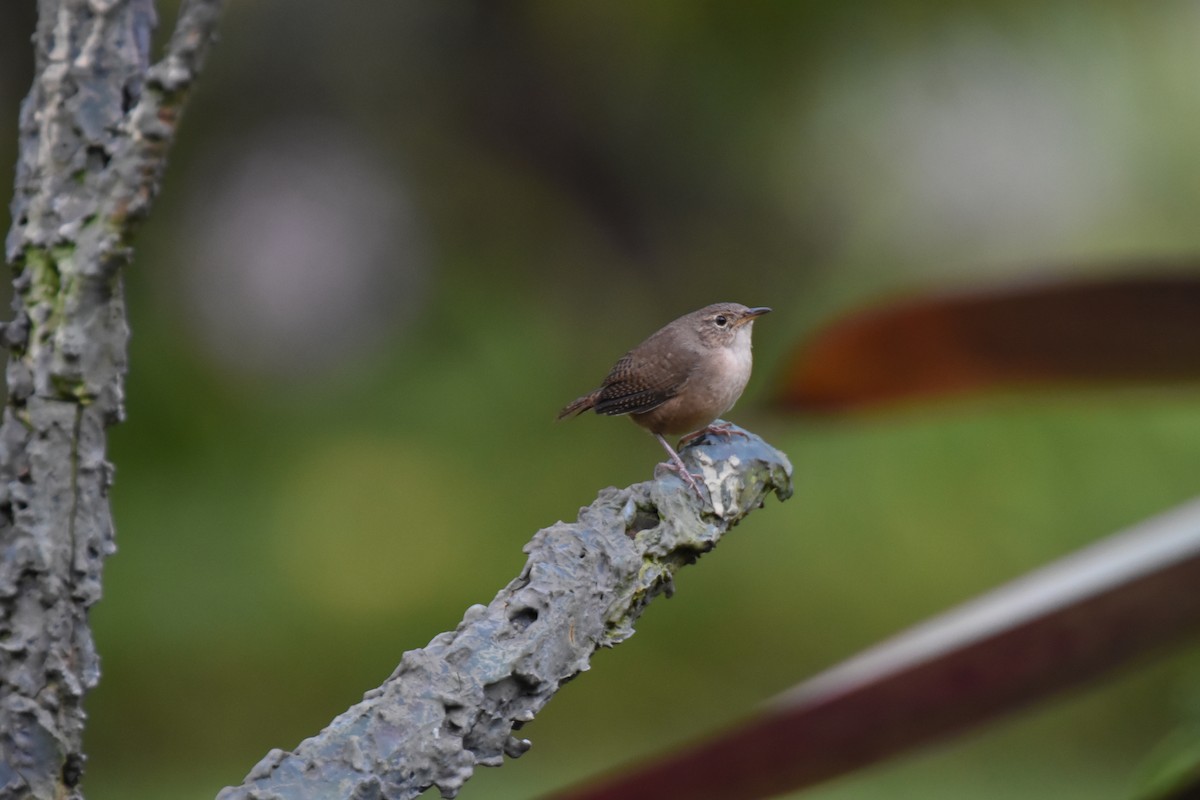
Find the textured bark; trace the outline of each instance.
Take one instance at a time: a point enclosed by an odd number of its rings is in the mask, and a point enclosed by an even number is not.
[[[152,0],[39,0],[34,84],[21,109],[19,154],[6,255],[14,271],[14,320],[4,327],[3,341],[11,351],[6,372],[9,393],[0,430],[0,745],[0,797],[79,798],[82,770],[83,696],[99,680],[98,662],[88,622],[88,610],[100,597],[103,560],[114,549],[108,494],[113,469],[106,459],[106,428],[122,419],[127,335],[120,272],[132,255],[128,245],[133,225],[146,214],[157,189],[183,101],[210,45],[222,0],[195,0],[185,3],[165,58],[150,68],[148,50],[156,15]]]
[[[456,630],[438,635],[425,649],[406,652],[392,677],[291,753],[274,749],[253,769],[242,786],[224,789],[218,800],[311,800],[337,798],[404,800],[436,786],[444,797],[454,797],[478,765],[500,766],[504,756],[519,757],[531,744],[511,734],[533,719],[561,685],[586,669],[596,649],[614,645],[634,634],[633,624],[653,597],[671,590],[675,570],[695,561],[774,490],[782,500],[791,495],[791,467],[785,456],[756,437],[734,428],[732,436],[701,440],[681,453],[707,485],[714,502],[702,504],[675,473],[624,489],[608,488],[570,524],[560,522],[537,533],[524,549],[530,555],[523,571],[488,604],[470,607]]]

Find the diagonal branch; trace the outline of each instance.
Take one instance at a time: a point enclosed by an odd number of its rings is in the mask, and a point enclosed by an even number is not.
[[[681,453],[701,473],[714,501],[703,506],[675,473],[624,489],[608,488],[570,524],[560,522],[537,533],[524,549],[530,555],[524,570],[487,605],[470,607],[456,630],[436,636],[426,648],[405,653],[395,673],[317,735],[301,743],[293,753],[273,749],[250,773],[243,785],[224,789],[219,800],[308,800],[342,797],[406,800],[435,785],[445,797],[454,797],[478,765],[501,766],[504,755],[519,757],[531,744],[511,734],[533,719],[563,683],[587,669],[594,651],[614,645],[634,634],[633,624],[654,596],[672,591],[672,574],[715,546],[723,535],[774,492],[783,500],[791,495],[791,467],[785,456],[756,437],[731,426],[733,436],[702,440]]]
[[[213,40],[221,0],[186,1],[164,60],[147,70],[149,39],[155,20],[153,0],[39,0],[35,81],[21,108],[19,150],[6,255],[14,271],[14,319],[3,328],[3,342],[11,351],[6,373],[9,394],[0,429],[0,641],[0,797],[79,798],[82,771],[83,695],[98,682],[99,668],[86,613],[100,597],[103,560],[115,548],[107,495],[113,469],[106,459],[106,428],[122,418],[127,336],[120,269],[132,257],[128,245],[135,222],[144,217],[157,190],[185,97]]]
[[[549,795],[545,800],[642,800],[681,796],[694,800],[757,800],[808,787],[975,725],[1111,671],[1151,651],[1200,632],[1200,500],[1195,500],[1058,560],[896,636],[791,689],[752,718],[709,739],[624,771]]]

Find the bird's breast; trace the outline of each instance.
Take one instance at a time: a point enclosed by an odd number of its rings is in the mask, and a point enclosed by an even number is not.
[[[714,367],[704,378],[713,399],[713,405],[717,410],[715,416],[720,416],[732,408],[746,387],[752,370],[752,354],[748,332],[744,336],[740,330],[731,346],[718,348],[718,357],[711,361]]]

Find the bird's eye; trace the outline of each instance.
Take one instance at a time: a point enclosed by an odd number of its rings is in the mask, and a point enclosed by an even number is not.
[[[724,315],[720,315],[715,318],[714,322],[717,326],[722,328],[726,326],[729,320]]]

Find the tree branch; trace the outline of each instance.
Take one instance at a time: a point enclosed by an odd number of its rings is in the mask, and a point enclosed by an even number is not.
[[[0,797],[79,798],[82,769],[83,695],[98,682],[99,668],[86,612],[100,597],[103,559],[115,549],[107,495],[113,469],[106,459],[106,428],[122,419],[127,336],[120,269],[132,256],[127,242],[155,196],[185,96],[211,44],[221,0],[186,1],[164,60],[147,70],[149,39],[155,20],[153,0],[39,0],[35,81],[20,111],[20,143],[6,255],[14,270],[14,320],[3,328],[3,342],[11,351],[6,374],[9,393],[0,430],[0,665]]]
[[[476,766],[501,766],[504,756],[519,757],[531,744],[511,734],[533,719],[561,685],[589,667],[590,656],[600,647],[611,647],[634,634],[633,624],[654,596],[672,592],[672,574],[715,546],[723,535],[774,491],[782,500],[791,495],[791,466],[784,455],[756,437],[733,426],[732,436],[704,439],[680,453],[703,477],[714,503],[702,504],[674,473],[624,489],[608,488],[570,524],[560,522],[537,533],[524,549],[530,556],[523,570],[488,606],[472,605],[455,631],[437,635],[425,649],[406,652],[392,677],[293,751],[271,750],[240,786],[224,789],[218,800],[316,800],[320,798],[407,800],[436,785],[444,797],[455,797]]]

